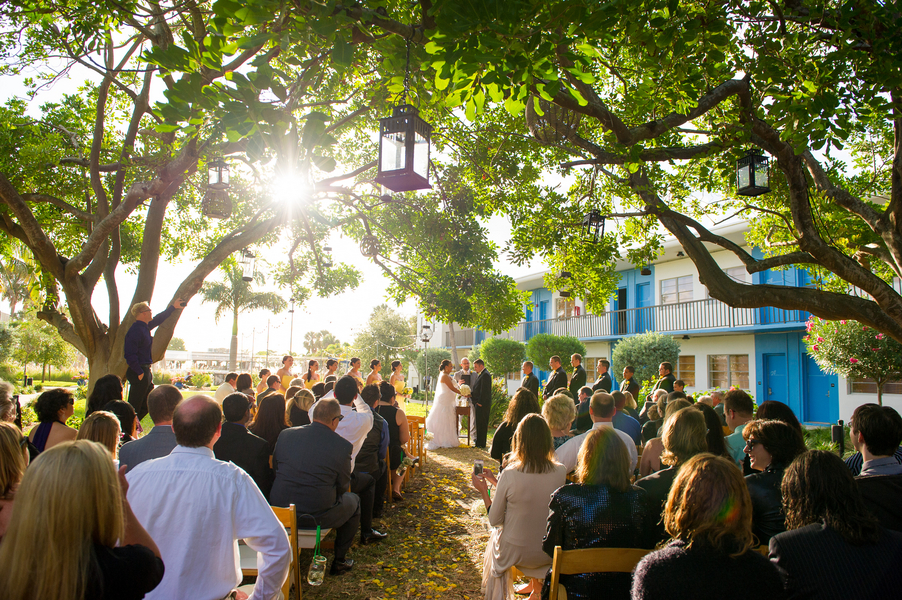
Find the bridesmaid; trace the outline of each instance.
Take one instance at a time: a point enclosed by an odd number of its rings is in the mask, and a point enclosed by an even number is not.
[[[268,387],[266,381],[272,372],[268,369],[264,368],[259,371],[259,378],[260,380],[256,387],[256,394],[258,395],[264,391]]]
[[[366,385],[373,383],[378,384],[382,382],[382,378],[379,373],[382,367],[381,362],[377,359],[373,359],[370,365],[371,371],[367,377],[366,381]]]
[[[401,372],[402,365],[400,360],[396,360],[391,363],[391,370],[392,372],[389,379],[389,383],[396,389],[396,393],[400,394],[405,388],[405,379]]]
[[[326,360],[326,366],[327,372],[323,378],[325,383],[325,378],[331,375],[338,379],[337,372],[339,365],[339,361],[333,358],[331,358]]]
[[[350,368],[347,374],[352,377],[361,381],[362,384],[363,379],[360,371],[361,361],[359,357],[354,357],[350,359]]]
[[[315,359],[311,359],[308,363],[308,369],[306,373],[301,376],[301,377],[304,382],[305,389],[312,389],[315,384],[321,381],[321,377],[318,373],[319,366],[317,361]]]

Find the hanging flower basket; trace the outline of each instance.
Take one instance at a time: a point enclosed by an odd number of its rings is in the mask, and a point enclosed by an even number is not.
[[[540,143],[548,145],[556,145],[573,137],[577,132],[581,119],[581,114],[540,98],[537,101],[544,115],[539,115],[535,107],[535,101],[531,97],[526,104],[526,121],[529,131]]]

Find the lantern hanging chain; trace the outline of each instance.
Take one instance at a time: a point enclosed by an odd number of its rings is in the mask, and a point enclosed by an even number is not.
[[[406,61],[405,68],[404,91],[404,98],[406,104],[408,100],[410,92],[410,37],[406,41]]]

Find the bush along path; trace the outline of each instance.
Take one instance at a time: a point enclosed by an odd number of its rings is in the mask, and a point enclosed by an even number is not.
[[[483,450],[461,447],[428,452],[426,469],[413,476],[404,491],[405,501],[385,506],[383,518],[374,522],[374,528],[389,533],[389,537],[381,543],[364,546],[355,545],[347,555],[355,561],[354,569],[339,576],[326,575],[323,585],[316,587],[306,584],[306,574],[313,556],[312,550],[302,550],[300,557],[300,566],[303,578],[302,589],[304,599],[411,599],[430,598],[456,600],[475,600],[483,597],[480,591],[483,556],[488,535],[482,502],[470,483],[473,461],[480,458],[497,474],[497,463]],[[324,553],[331,565],[332,551],[327,549]]]

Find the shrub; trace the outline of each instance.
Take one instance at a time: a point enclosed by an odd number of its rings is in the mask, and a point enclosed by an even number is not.
[[[507,392],[507,386],[504,378],[493,378],[492,385],[492,404],[490,409],[489,424],[490,429],[498,426],[501,422],[510,402],[510,397]]]
[[[515,340],[490,338],[478,346],[478,353],[491,373],[500,377],[505,377],[507,373],[520,371],[522,363],[526,355],[526,346],[522,343]]]
[[[416,358],[416,365],[417,371],[420,375],[420,381],[428,374],[431,378],[431,384],[430,388],[434,391],[438,372],[438,368],[442,360],[451,359],[451,352],[443,348],[438,348],[434,349],[428,349],[428,373],[426,366],[424,353],[420,352]],[[419,386],[422,388],[422,384]]]
[[[647,332],[619,340],[612,353],[612,371],[620,373],[625,366],[633,366],[635,370],[635,378],[639,381],[645,382],[649,380],[658,381],[658,368],[661,362],[671,362],[675,369],[679,359],[680,342],[667,335],[660,334],[655,332]]]
[[[526,354],[538,369],[545,369],[552,355],[559,355],[564,366],[569,365],[569,357],[575,353],[582,354],[585,358],[586,350],[585,345],[574,336],[558,336],[551,334],[537,334],[528,341],[526,348]]]
[[[199,373],[192,376],[192,381],[193,385],[199,388],[207,387],[212,384],[212,378],[210,374],[206,373]]]

